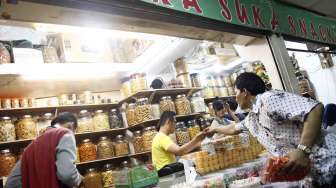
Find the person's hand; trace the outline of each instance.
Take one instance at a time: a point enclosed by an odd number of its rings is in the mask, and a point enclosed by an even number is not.
[[[298,171],[307,170],[309,169],[310,161],[309,156],[305,154],[302,150],[297,149],[292,151],[291,151],[288,155],[289,160],[287,164],[283,166],[281,170],[279,171],[279,175],[283,176],[284,175],[288,174],[292,174]]]
[[[194,139],[198,142],[200,142],[204,139],[206,134],[203,132],[201,132],[197,134]]]
[[[231,110],[230,107],[230,106],[226,101],[224,104],[224,108],[228,114]]]
[[[204,132],[204,133],[208,135],[210,135],[216,133],[217,133],[217,129],[214,127],[208,127],[202,131]]]

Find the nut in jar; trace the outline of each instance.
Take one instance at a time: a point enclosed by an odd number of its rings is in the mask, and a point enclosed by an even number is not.
[[[6,150],[2,150],[0,153],[0,177],[6,176],[10,175],[10,173],[14,167],[16,163],[16,158],[7,148]]]
[[[149,120],[153,119],[152,116],[151,106],[148,102],[148,99],[146,98],[142,98],[137,101],[137,105],[135,109],[135,113],[137,121],[137,123],[141,123],[145,121],[149,121]]]
[[[192,113],[191,109],[191,105],[189,100],[187,99],[185,95],[178,95],[175,101],[176,109],[178,115],[188,115]]]
[[[126,110],[126,114],[128,126],[132,126],[136,124],[137,122],[137,120],[135,110],[136,104],[134,103],[130,103],[127,108]]]
[[[0,121],[0,142],[13,141],[16,139],[15,128],[14,124],[12,122],[10,117],[2,117]]]
[[[32,117],[31,115],[24,115],[23,118],[22,118],[16,123],[15,127],[17,139],[32,139],[36,137],[37,135],[37,126],[35,121]]]
[[[165,96],[161,98],[160,103],[160,111],[161,115],[164,111],[171,111],[176,112],[175,107],[175,105],[170,96]]]
[[[129,153],[129,149],[128,142],[125,141],[123,135],[118,135],[117,138],[117,140],[115,144],[115,152],[116,156],[121,156],[128,155]]]

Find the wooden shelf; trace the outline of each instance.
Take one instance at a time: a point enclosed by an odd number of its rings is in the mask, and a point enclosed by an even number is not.
[[[124,155],[126,156],[121,156],[109,158],[101,159],[94,160],[92,161],[80,162],[76,164],[78,168],[80,166],[96,163],[105,162],[106,162],[117,159],[127,158],[130,156],[128,155]]]
[[[224,100],[222,99],[227,100],[235,100],[235,97],[237,96],[229,96],[227,97],[219,97],[217,98]],[[210,98],[206,98],[204,99],[206,103],[208,103],[213,101],[218,97],[212,97]]]
[[[25,145],[27,145],[34,139],[21,139],[23,140],[18,140],[6,142],[0,142],[0,150],[13,148],[14,147]]]

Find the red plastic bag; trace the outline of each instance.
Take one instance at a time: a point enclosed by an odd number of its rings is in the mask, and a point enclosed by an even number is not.
[[[267,160],[266,165],[264,171],[262,175],[262,182],[264,183],[279,182],[283,182],[298,181],[304,179],[305,176],[309,173],[310,169],[303,169],[299,171],[292,174],[287,174],[283,176],[278,175],[278,174],[281,169],[289,160],[289,158],[287,157],[272,157]]]

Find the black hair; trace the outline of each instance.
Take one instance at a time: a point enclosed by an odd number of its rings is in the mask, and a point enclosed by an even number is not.
[[[173,120],[176,115],[176,113],[172,111],[167,111],[163,112],[161,116],[157,126],[157,130],[158,130],[167,123],[167,121]]]
[[[244,89],[250,92],[252,94],[250,95],[256,96],[256,95],[264,93],[266,91],[266,87],[264,82],[257,74],[249,72],[246,72],[241,74],[236,78],[235,85],[239,90],[243,91]]]
[[[156,89],[160,89],[164,88],[164,83],[161,78],[157,78],[153,80],[150,86],[151,88]]]
[[[220,110],[224,109],[224,102],[221,100],[217,98],[216,99],[213,103],[212,105],[214,110],[216,111],[220,111]]]
[[[65,112],[61,113],[51,121],[51,127],[53,127],[57,124],[61,124],[70,123],[68,122],[74,123],[74,129],[78,128],[77,127],[77,119],[72,113],[68,112]]]

